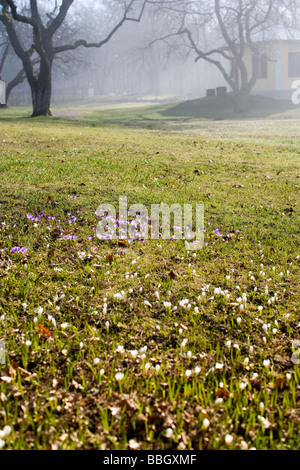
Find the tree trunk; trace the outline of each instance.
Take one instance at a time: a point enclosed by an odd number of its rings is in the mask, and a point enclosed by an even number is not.
[[[51,77],[48,77],[45,81],[39,80],[35,85],[31,85],[31,92],[32,98],[33,112],[31,117],[46,116],[53,116],[50,110],[51,92]]]
[[[248,113],[249,109],[249,94],[248,90],[246,90],[240,89],[235,95],[235,112],[241,114],[243,114]]]

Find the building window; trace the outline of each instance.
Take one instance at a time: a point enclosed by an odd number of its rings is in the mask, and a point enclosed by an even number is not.
[[[300,52],[294,52],[288,54],[288,73],[289,77],[294,77],[292,78],[298,77],[296,78],[300,77]]]
[[[268,77],[268,58],[267,54],[261,54],[259,58],[258,65],[258,74],[257,78],[260,79],[267,79]],[[257,60],[255,56],[253,56],[253,72],[255,69],[255,61]]]
[[[260,77],[258,78],[268,78],[268,58],[266,54],[262,54],[260,58]]]

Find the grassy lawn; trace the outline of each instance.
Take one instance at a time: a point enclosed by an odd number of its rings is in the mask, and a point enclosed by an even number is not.
[[[0,340],[7,353],[0,370],[0,443],[3,449],[298,449],[300,445],[300,374],[294,342],[300,340],[299,250],[300,242],[300,169],[299,108],[274,107],[267,117],[264,104],[246,119],[221,120],[219,111],[208,120],[199,113],[188,113],[185,105],[140,105],[136,106],[55,108],[51,119],[28,119],[29,109],[0,109],[0,293]],[[187,252],[183,240],[101,241],[96,235],[97,218],[94,211],[104,202],[118,206],[120,196],[128,196],[128,204],[143,203],[150,210],[150,204],[201,203],[205,205],[205,245],[201,250]]]

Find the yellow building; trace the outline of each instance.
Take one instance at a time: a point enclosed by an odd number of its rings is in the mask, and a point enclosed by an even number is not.
[[[276,30],[266,30],[253,37],[253,42],[259,45],[260,52],[259,69],[259,75],[252,92],[275,97],[280,97],[284,98],[290,96],[292,88],[292,84],[295,80],[300,79],[300,32],[296,31],[286,31],[280,28]],[[254,65],[254,60],[252,51],[248,49],[245,54],[245,62],[250,75],[252,73]]]

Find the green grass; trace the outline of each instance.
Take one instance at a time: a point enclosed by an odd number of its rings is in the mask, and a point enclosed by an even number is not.
[[[73,113],[73,118],[27,119],[29,109],[1,109],[0,169],[1,173],[0,220],[0,339],[6,343],[6,364],[0,365],[0,431],[6,424],[12,427],[11,433],[3,438],[3,449],[251,449],[299,449],[300,398],[299,365],[292,363],[293,341],[299,340],[299,241],[300,146],[297,108],[275,118],[218,121],[178,115],[166,105],[91,110],[70,105],[68,110],[54,109],[55,114]],[[145,240],[120,245],[117,241],[101,242],[95,235],[97,207],[104,202],[117,206],[121,195],[128,196],[128,204],[143,203],[149,210],[152,203],[205,203],[205,246],[197,252],[186,252],[183,240]],[[27,247],[26,253],[11,253],[12,247]],[[247,300],[242,311],[239,306],[244,293]],[[227,434],[233,437],[232,444],[225,443]]]
[[[250,96],[249,112],[243,115],[234,113],[234,106],[233,95],[229,93],[222,97],[209,97],[198,99],[190,99],[186,101],[179,101],[179,97],[173,97],[164,96],[156,98],[152,96],[140,97],[135,96],[123,97],[94,97],[81,102],[72,102],[53,105],[53,120],[66,121],[71,120],[73,125],[84,123],[93,127],[126,127],[156,129],[156,130],[197,129],[206,125],[208,121],[236,121],[264,119],[279,120],[300,119],[300,107],[293,105],[291,101],[276,100],[260,96]],[[1,112],[1,119],[8,121],[22,117],[26,119],[31,113],[31,108],[10,108]]]

